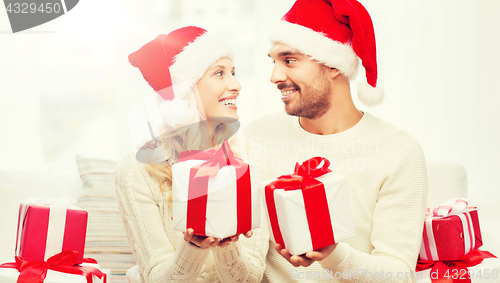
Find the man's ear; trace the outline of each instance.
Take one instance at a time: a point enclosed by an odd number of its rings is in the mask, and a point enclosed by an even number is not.
[[[339,70],[336,68],[327,67],[325,66],[327,68],[327,72],[329,75],[331,79],[333,79],[340,75],[341,74]]]

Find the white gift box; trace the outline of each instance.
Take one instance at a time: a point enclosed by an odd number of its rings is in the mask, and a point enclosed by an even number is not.
[[[237,218],[237,185],[236,170],[234,166],[229,165],[221,168],[215,176],[209,177],[208,182],[207,207],[206,211],[205,232],[207,236],[212,236],[218,238],[224,238],[235,235],[238,223]],[[188,228],[195,228],[193,227],[186,227],[188,210],[188,192],[190,181],[190,171],[192,167],[206,162],[206,160],[187,160],[172,165],[173,217],[173,222],[174,230],[184,231]],[[260,196],[257,184],[258,177],[249,165],[251,184],[251,229],[260,227]]]
[[[500,259],[496,258],[485,258],[481,263],[477,265],[472,267],[468,267],[468,269],[472,283],[500,283]],[[432,283],[432,279],[435,279],[436,275],[431,274],[431,269],[427,269],[415,273],[414,277],[417,283]],[[450,278],[454,274],[449,274]],[[465,274],[462,278],[466,278]],[[431,275],[433,276],[431,280]]]
[[[87,280],[85,276],[73,274],[64,273],[52,270],[47,270],[47,275],[43,283],[87,283]],[[0,268],[0,283],[16,283],[20,273],[17,269],[13,268]],[[92,283],[109,283],[110,278],[111,274],[110,270],[105,268],[100,268],[99,264],[83,263],[82,262],[81,266],[90,266],[98,268],[101,272],[106,273],[106,280],[104,276],[100,279],[94,275]],[[12,260],[11,263],[16,261]]]
[[[275,189],[273,193],[279,227],[286,249],[293,255],[299,255],[314,250],[306,212],[303,191],[300,189],[291,190]],[[355,231],[345,178],[341,175],[337,173],[332,172],[313,178],[324,184],[330,219],[330,223],[321,223],[322,226],[331,225],[333,232],[335,243],[351,238],[355,236]],[[276,242],[272,228],[271,221],[268,213],[268,218],[269,231],[272,231],[271,236],[274,242]],[[267,211],[269,210],[265,201]]]

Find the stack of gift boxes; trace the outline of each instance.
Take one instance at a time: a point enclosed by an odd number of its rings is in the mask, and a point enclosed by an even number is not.
[[[462,199],[452,199],[435,208],[427,208],[426,217],[424,224],[422,243],[415,275],[418,283],[443,282],[500,282],[500,260],[490,253],[479,248],[483,246],[477,208],[468,206],[468,201]]]
[[[67,199],[32,198],[20,205],[16,246],[14,255],[15,260],[0,265],[0,283],[30,283],[34,282],[55,283],[106,283],[109,276],[109,270],[100,267],[95,260],[84,258],[84,250],[88,212],[75,207],[73,202]]]

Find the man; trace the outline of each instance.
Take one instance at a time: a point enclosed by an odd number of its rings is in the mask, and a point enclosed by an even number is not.
[[[375,40],[371,18],[363,6],[355,0],[298,0],[282,19],[274,33],[269,54],[275,65],[270,79],[281,92],[287,115],[281,114],[265,117],[249,125],[245,130],[245,138],[250,159],[260,162],[263,180],[272,180],[281,175],[292,174],[295,162],[302,162],[315,156],[323,156],[331,161],[330,169],[344,176],[347,184],[356,233],[354,238],[299,256],[293,256],[285,249],[271,241],[269,247],[266,270],[263,282],[288,282],[296,280],[302,282],[411,282],[420,246],[427,193],[427,180],[425,160],[420,146],[413,137],[392,125],[356,108],[351,97],[350,80],[356,75],[358,58],[362,60],[368,84],[359,88],[359,98],[366,105],[375,105],[383,99],[377,84],[377,70]]]

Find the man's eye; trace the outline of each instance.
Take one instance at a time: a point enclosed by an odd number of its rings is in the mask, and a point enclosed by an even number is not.
[[[285,63],[287,64],[291,64],[296,62],[296,59],[285,59]]]

